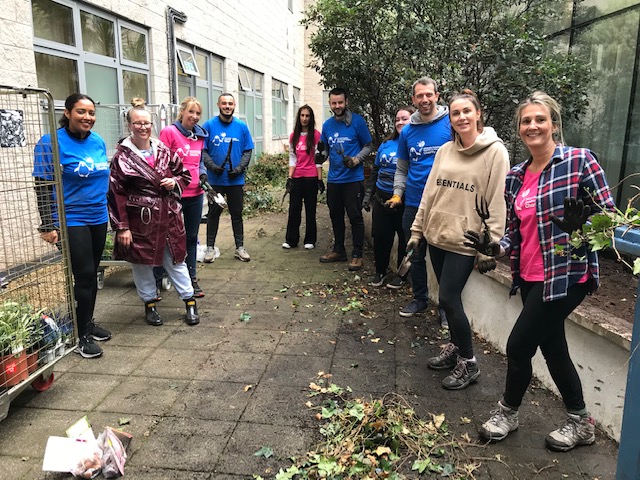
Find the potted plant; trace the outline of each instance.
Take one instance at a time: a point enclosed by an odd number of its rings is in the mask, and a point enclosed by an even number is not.
[[[31,305],[22,301],[5,301],[0,308],[0,386],[8,387],[16,385],[28,377],[27,350],[31,336],[35,328],[33,311]]]

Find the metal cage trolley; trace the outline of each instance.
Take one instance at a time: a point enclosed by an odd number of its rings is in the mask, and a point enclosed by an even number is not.
[[[65,355],[75,349],[77,342],[77,328],[66,224],[61,195],[55,200],[43,196],[38,203],[33,176],[35,146],[45,134],[50,134],[54,173],[52,181],[44,181],[49,191],[62,192],[60,165],[56,132],[56,122],[53,98],[46,89],[0,86],[0,214],[0,397],[0,421],[6,417],[12,400],[30,385],[38,391],[48,390],[54,379],[53,366]],[[39,208],[59,212],[59,243],[52,245],[42,240],[38,228],[41,223]]]

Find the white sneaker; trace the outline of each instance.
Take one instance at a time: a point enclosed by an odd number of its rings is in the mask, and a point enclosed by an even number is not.
[[[306,243],[305,245],[304,243],[304,248],[309,250],[314,248],[315,246],[315,245],[310,243]]]
[[[250,257],[248,253],[243,246],[237,248],[234,255],[236,259],[238,259],[243,262],[249,262],[251,258]]]
[[[208,246],[205,253],[204,260],[205,263],[213,263],[216,257],[214,247]]]
[[[286,249],[290,249],[291,247],[289,243],[285,242],[282,244],[282,248]]]
[[[479,433],[485,439],[491,441],[498,441],[503,439],[511,432],[517,429],[519,425],[518,415],[518,411],[505,406],[499,400],[497,409],[491,412],[492,415],[489,420],[482,424]]]

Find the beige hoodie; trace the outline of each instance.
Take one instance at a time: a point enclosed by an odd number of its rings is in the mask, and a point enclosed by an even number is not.
[[[499,241],[504,234],[506,218],[506,206],[504,197],[505,179],[510,166],[508,153],[502,141],[492,127],[484,127],[483,132],[478,135],[474,144],[467,148],[463,147],[457,139],[444,144],[437,152],[433,167],[423,192],[420,205],[411,228],[411,238],[415,239],[426,238],[427,242],[444,250],[474,257],[477,252],[472,248],[463,246],[465,230],[470,230],[480,233],[484,227],[475,209],[476,195],[479,201],[482,195],[488,201],[490,217],[487,221],[494,241]]]

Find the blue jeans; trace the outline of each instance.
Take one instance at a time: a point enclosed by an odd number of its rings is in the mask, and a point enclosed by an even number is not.
[[[411,260],[410,276],[412,284],[413,298],[418,301],[427,303],[428,299],[427,274],[426,263],[426,252],[427,246],[426,241],[422,240],[419,244],[418,248],[414,250]],[[411,234],[411,226],[419,208],[405,205],[402,221],[402,226],[405,233],[405,238],[410,240]]]
[[[187,252],[186,263],[188,268],[189,274],[192,279],[196,278],[196,258],[198,242],[198,234],[202,215],[203,203],[203,194],[197,196],[182,198],[181,202],[183,209],[183,215],[186,233],[186,246]]]
[[[192,298],[194,292],[185,262],[174,264],[171,252],[166,244],[163,259],[163,267],[179,295],[182,300],[186,300]],[[145,303],[156,298],[156,283],[154,271],[155,267],[151,265],[131,264],[134,281],[139,296]]]

